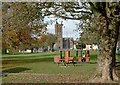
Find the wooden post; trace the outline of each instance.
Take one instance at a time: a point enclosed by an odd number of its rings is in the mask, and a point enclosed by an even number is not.
[[[70,56],[70,52],[71,51],[67,50],[65,52],[65,58],[68,58]]]
[[[78,57],[78,51],[76,51],[76,57]]]
[[[62,59],[62,51],[60,51],[60,59]]]
[[[80,51],[81,55],[80,55],[82,58],[82,50]]]
[[[65,53],[65,61],[68,62],[68,59],[70,55],[70,51],[68,50],[66,50]]]

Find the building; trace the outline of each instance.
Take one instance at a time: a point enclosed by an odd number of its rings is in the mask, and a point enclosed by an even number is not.
[[[58,49],[63,49],[63,38],[62,33],[63,35],[62,31],[62,28],[63,24],[62,23],[60,24],[57,22],[56,21],[55,28],[55,33],[58,38],[55,48]]]
[[[74,49],[74,42],[73,38],[63,38],[63,49]]]
[[[58,39],[55,45],[54,44],[54,48],[55,50],[64,49],[73,49],[74,47],[74,39],[72,38],[63,38],[63,29],[62,31],[63,24],[62,23],[60,24],[57,22],[56,21],[55,28],[55,34],[58,38]]]
[[[83,50],[98,50],[98,45],[93,44],[91,45],[86,45],[86,48]]]

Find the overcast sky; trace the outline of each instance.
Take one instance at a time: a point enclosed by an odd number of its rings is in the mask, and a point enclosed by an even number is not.
[[[58,24],[59,22],[60,24],[62,20],[63,26],[63,37],[73,37],[74,39],[79,38],[79,33],[74,30],[77,29],[76,23],[77,24],[80,22],[76,20],[69,20],[57,19]],[[55,23],[57,22],[52,22],[54,23],[48,25],[47,28],[48,28],[48,32],[56,34],[55,33]],[[50,18],[46,17],[44,20],[46,21],[44,22],[50,22],[51,20],[57,20],[55,18]]]

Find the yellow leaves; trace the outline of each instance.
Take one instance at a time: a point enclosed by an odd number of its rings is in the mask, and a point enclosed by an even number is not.
[[[38,38],[38,42],[40,46],[50,46],[57,41],[57,37],[55,35],[51,34],[47,33],[49,34],[43,34]]]
[[[19,44],[19,40],[17,32],[14,30],[5,30],[7,31],[3,32],[2,39],[3,47],[6,47],[4,48],[11,46],[13,44],[17,46],[16,44]]]
[[[15,30],[11,30],[9,31],[8,31],[5,33],[7,38],[13,41],[14,42],[18,42],[18,36]]]
[[[38,40],[41,44],[42,43],[46,42],[47,38],[47,35],[44,34],[43,36],[42,34]]]
[[[3,38],[6,38],[4,39],[15,41],[15,42],[18,41],[17,38],[18,37],[16,31],[14,30],[7,30],[7,31],[3,33]]]
[[[30,42],[31,37],[30,34],[30,28],[26,27],[25,27],[19,30],[19,37],[22,41],[23,42]]]

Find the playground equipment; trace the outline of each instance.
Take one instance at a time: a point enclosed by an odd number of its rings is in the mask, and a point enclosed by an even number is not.
[[[81,63],[83,60],[82,61],[83,57],[83,53],[85,55],[84,62],[89,63],[90,63],[90,60],[89,51],[83,50],[85,51],[81,50],[76,50],[76,55],[74,56],[70,56],[70,50],[60,50],[60,56],[55,56],[54,59],[54,63],[61,64],[59,63],[64,63],[64,65],[72,63],[73,64],[77,63]],[[64,56],[63,57],[63,55],[64,55]],[[74,59],[75,58],[77,59]]]
[[[66,65],[70,63],[76,64],[74,63],[76,62],[72,59],[75,57],[70,56],[70,50],[60,50],[60,56],[55,56],[54,59],[54,63],[59,63],[57,64],[64,63],[64,65]],[[63,55],[64,52],[64,57]]]
[[[77,60],[78,58],[78,63],[82,62],[82,61],[84,54],[85,56],[85,61],[83,61],[83,62],[90,63],[90,54],[88,50],[80,50],[80,56],[78,53],[79,51],[76,51],[76,56],[78,56]]]

